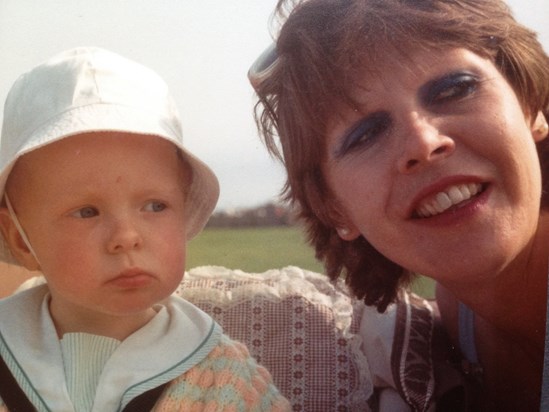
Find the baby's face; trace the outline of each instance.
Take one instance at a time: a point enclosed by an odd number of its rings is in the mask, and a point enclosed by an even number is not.
[[[7,190],[15,210],[35,252],[40,267],[48,281],[52,296],[51,311],[57,324],[71,324],[65,329],[74,329],[74,319],[80,319],[120,317],[137,324],[150,319],[152,305],[169,296],[180,282],[184,273],[186,241],[184,188],[187,181],[184,168],[174,145],[161,138],[146,136],[106,133],[97,133],[71,137],[41,148],[22,157],[10,175]]]

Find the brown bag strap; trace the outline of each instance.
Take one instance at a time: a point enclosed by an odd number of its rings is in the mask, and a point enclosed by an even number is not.
[[[32,404],[18,384],[2,357],[0,357],[0,396],[10,412],[36,412],[36,408]]]
[[[167,384],[164,384],[160,386],[143,393],[130,401],[122,411],[123,412],[150,412],[162,393]]]

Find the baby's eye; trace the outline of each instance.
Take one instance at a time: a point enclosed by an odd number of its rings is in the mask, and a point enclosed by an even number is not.
[[[338,150],[337,155],[341,156],[356,148],[365,148],[372,144],[390,128],[392,122],[389,113],[385,112],[377,112],[371,114],[360,120],[357,123],[347,135],[343,139],[342,143]]]
[[[99,215],[99,211],[96,208],[92,207],[83,207],[73,212],[72,215],[75,217],[81,218],[85,219],[94,217]]]
[[[422,87],[420,93],[423,101],[429,106],[446,103],[452,101],[461,99],[468,96],[474,92],[477,88],[479,80],[475,75],[469,73],[460,72],[456,73],[453,73],[431,82]]]
[[[166,209],[167,205],[165,203],[158,201],[151,201],[145,205],[144,210],[150,212],[160,212]]]

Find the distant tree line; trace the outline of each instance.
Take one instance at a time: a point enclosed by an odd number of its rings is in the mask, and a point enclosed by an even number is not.
[[[271,226],[286,226],[294,224],[294,220],[292,210],[288,207],[284,205],[275,203],[268,203],[257,207],[244,209],[224,210],[215,212],[211,217],[206,227],[248,227]]]

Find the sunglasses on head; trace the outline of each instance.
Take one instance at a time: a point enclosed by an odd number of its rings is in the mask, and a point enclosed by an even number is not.
[[[268,78],[276,66],[276,64],[278,61],[278,55],[276,49],[276,45],[277,44],[273,43],[265,49],[254,62],[250,68],[248,72],[248,78],[253,88],[257,91],[262,82],[267,78]]]

